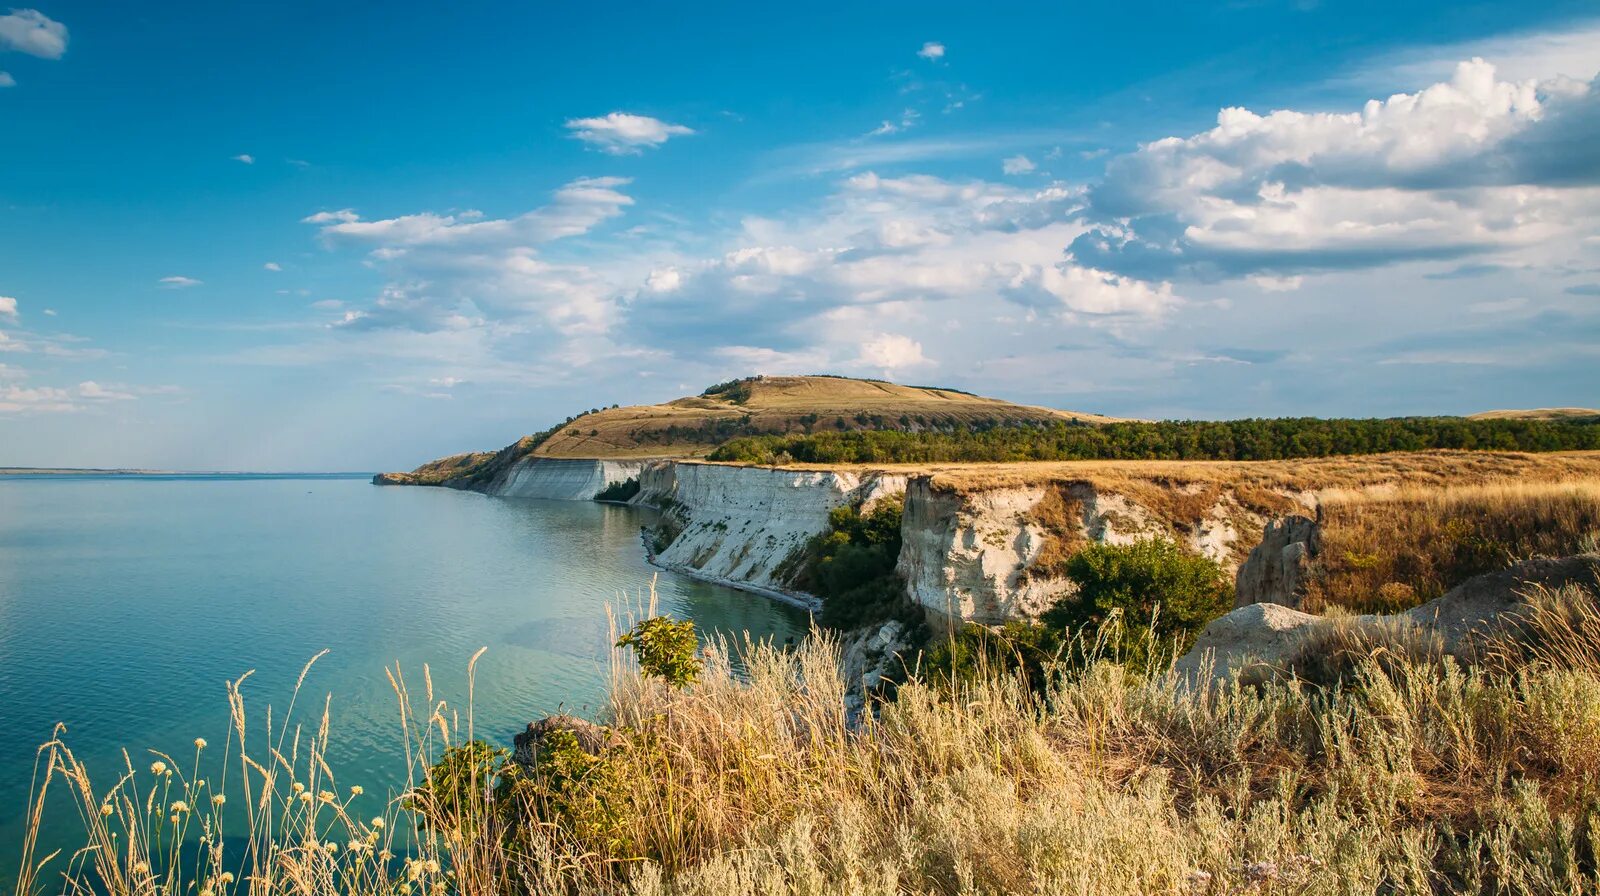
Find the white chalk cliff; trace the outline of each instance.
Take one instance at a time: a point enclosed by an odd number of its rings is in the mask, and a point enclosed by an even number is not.
[[[489,493],[497,496],[582,501],[593,500],[607,485],[637,477],[645,463],[641,461],[572,459],[529,457],[518,462],[502,481],[496,483]]]
[[[654,559],[662,566],[713,581],[786,598],[815,607],[815,600],[790,588],[787,580],[794,558],[812,537],[827,530],[830,511],[845,504],[868,508],[877,501],[905,490],[906,476],[840,471],[802,471],[657,460],[646,464],[639,477],[641,489],[632,502],[661,509],[672,527],[681,530]]]

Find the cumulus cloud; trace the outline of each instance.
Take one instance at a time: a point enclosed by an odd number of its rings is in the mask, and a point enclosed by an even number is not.
[[[1036,170],[1036,164],[1025,155],[1020,154],[1007,158],[1002,161],[1002,172],[1007,175],[1018,175],[1030,173]]]
[[[876,335],[861,344],[857,362],[868,367],[879,368],[889,373],[933,363],[924,357],[921,343],[903,335],[885,333]]]
[[[1289,276],[1304,272],[1357,268],[1418,259],[1446,259],[1543,243],[1593,225],[1600,213],[1600,156],[1591,150],[1600,135],[1600,93],[1595,84],[1567,80],[1510,82],[1497,79],[1492,64],[1473,59],[1458,66],[1452,79],[1413,93],[1368,102],[1358,113],[1310,113],[1282,110],[1262,115],[1237,107],[1222,110],[1213,129],[1194,136],[1159,139],[1109,162],[1104,179],[1089,190],[1089,216],[1103,223],[1073,243],[1072,254],[1082,263],[1135,276],[1223,279],[1254,274]]]
[[[255,162],[255,158],[249,154],[240,154],[231,157],[232,160],[237,161],[246,165],[253,165]]]
[[[13,76],[6,72],[0,70],[0,88],[16,87],[16,82]]]
[[[5,318],[15,321],[18,317],[18,301],[13,297],[0,296],[0,318]]]
[[[180,275],[174,275],[161,278],[158,283],[165,288],[176,289],[191,288],[202,284],[202,280]]]
[[[275,262],[268,262],[263,264],[263,269],[267,271],[276,272],[280,272],[282,269],[281,265]]]
[[[945,56],[946,50],[945,45],[939,42],[929,41],[923,44],[917,55],[925,60],[936,61],[941,59]]]
[[[66,26],[33,9],[19,9],[0,17],[0,49],[8,49],[47,59],[59,59],[66,52],[68,41],[68,31]]]
[[[656,148],[676,136],[687,136],[695,133],[694,129],[651,117],[621,112],[612,112],[604,116],[570,119],[564,124],[574,137],[611,155],[637,154],[648,148]]]

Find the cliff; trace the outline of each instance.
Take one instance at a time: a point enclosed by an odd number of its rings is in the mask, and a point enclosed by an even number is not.
[[[788,587],[798,554],[811,538],[827,530],[830,511],[843,505],[870,507],[874,502],[905,490],[906,476],[872,471],[806,471],[667,461],[648,462],[640,474],[640,491],[631,502],[663,511],[665,531],[654,560],[662,566],[713,581],[786,599],[815,608],[815,599]]]

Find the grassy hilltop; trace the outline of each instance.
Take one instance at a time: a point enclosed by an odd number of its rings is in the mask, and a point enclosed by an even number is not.
[[[814,464],[909,464],[1089,460],[1268,460],[1435,450],[1559,451],[1600,450],[1600,416],[1575,409],[1488,412],[1468,418],[1443,416],[1376,419],[1281,418],[1220,421],[1144,421],[1018,404],[955,390],[832,376],[753,377],[715,384],[700,394],[655,405],[593,409],[497,451],[465,453],[429,462],[408,473],[382,474],[379,482],[482,489],[523,458],[616,459],[676,458],[770,465]]]

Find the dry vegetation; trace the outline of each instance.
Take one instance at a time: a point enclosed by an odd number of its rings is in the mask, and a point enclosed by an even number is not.
[[[1492,410],[1469,415],[1469,419],[1521,419],[1552,420],[1582,418],[1600,418],[1600,410],[1589,408],[1564,407],[1560,408],[1516,409]]]
[[[958,425],[993,420],[1015,423],[1072,420],[1107,422],[1113,418],[1021,405],[956,391],[838,377],[796,376],[764,378],[748,382],[748,394],[736,392],[682,398],[658,405],[612,408],[581,416],[560,429],[535,451],[537,456],[581,458],[700,457],[712,451],[719,443],[690,436],[689,431],[720,424],[746,433],[802,433],[811,431],[909,426]]]
[[[1103,661],[1039,694],[1002,675],[949,689],[913,682],[856,727],[848,724],[834,643],[818,636],[792,652],[746,647],[745,674],[734,675],[727,649],[711,649],[700,681],[682,690],[645,677],[619,657],[607,719],[614,733],[601,754],[552,771],[535,788],[497,791],[471,776],[454,801],[397,798],[381,820],[352,818],[319,755],[330,731],[273,751],[258,731],[238,776],[202,786],[173,767],[135,768],[98,788],[60,742],[45,748],[53,786],[70,786],[87,828],[89,850],[25,880],[23,892],[358,894],[398,893],[875,894],[1564,894],[1600,892],[1600,610],[1590,594],[1551,595],[1491,665],[1464,669],[1447,662],[1355,663],[1357,686],[1323,691],[1291,683],[1192,692],[1164,675],[1133,676]],[[229,801],[252,805],[245,848],[225,854],[217,831],[191,857],[173,861],[176,830],[213,831],[221,816],[210,799],[225,790]],[[407,718],[407,756],[424,760],[461,736],[454,715],[429,692],[421,715]],[[244,708],[236,703],[237,728],[222,749],[245,753]]]
[[[1317,613],[1333,605],[1365,613],[1392,613],[1425,603],[1472,576],[1505,568],[1523,558],[1568,556],[1582,552],[1584,538],[1600,529],[1600,477],[1559,482],[1515,481],[1434,488],[1406,486],[1393,489],[1327,493],[1322,496],[1322,548],[1302,609]]]

